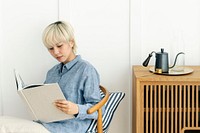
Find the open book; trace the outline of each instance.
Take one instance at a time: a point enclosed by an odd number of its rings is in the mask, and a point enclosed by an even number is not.
[[[22,79],[19,74],[16,70],[14,70],[16,83],[17,89],[18,94],[19,94],[28,106],[33,117],[33,121],[34,120],[38,121],[39,120],[43,122],[51,122],[69,119],[74,118],[74,117],[75,116],[66,114],[55,107],[57,106],[54,105],[54,101],[58,99],[65,99],[65,98],[58,84],[57,83],[47,84],[39,84],[25,85]]]

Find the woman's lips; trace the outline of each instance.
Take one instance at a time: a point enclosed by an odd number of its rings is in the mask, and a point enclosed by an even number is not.
[[[59,60],[64,56],[59,56],[57,57],[55,58]]]

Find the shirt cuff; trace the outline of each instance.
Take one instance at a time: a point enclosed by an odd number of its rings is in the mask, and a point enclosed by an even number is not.
[[[90,119],[97,119],[97,112],[95,112],[92,114],[87,114],[87,111],[90,107],[87,105],[82,105],[78,104],[79,112],[76,116],[76,118],[83,119],[87,119],[85,118]]]

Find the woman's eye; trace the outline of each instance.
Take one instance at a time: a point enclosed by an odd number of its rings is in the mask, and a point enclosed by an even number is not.
[[[48,50],[53,50],[53,48],[48,48]]]
[[[62,45],[58,45],[57,47],[62,47]]]

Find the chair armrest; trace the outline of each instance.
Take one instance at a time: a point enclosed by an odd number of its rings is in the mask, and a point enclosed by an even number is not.
[[[90,114],[91,114],[100,109],[107,101],[109,97],[109,93],[107,89],[106,89],[102,86],[100,86],[100,88],[103,92],[105,95],[105,97],[99,102],[87,110],[87,113]]]

